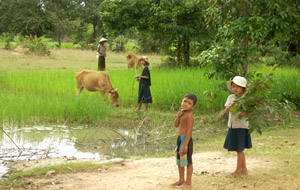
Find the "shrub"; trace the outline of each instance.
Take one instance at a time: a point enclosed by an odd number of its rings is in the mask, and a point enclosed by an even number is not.
[[[300,55],[295,55],[297,56],[292,57],[290,61],[291,64],[290,65],[299,69],[300,69]]]
[[[14,36],[11,34],[7,32],[2,34],[4,35],[2,37],[6,44],[5,45],[5,49],[11,49],[10,44],[11,41],[13,41]]]
[[[127,39],[122,35],[119,36],[114,39],[110,41],[108,41],[108,47],[111,51],[118,52],[125,51],[125,46],[124,48],[125,43],[129,40]],[[100,39],[100,37],[97,42],[98,43]]]
[[[24,42],[25,46],[26,47],[27,47],[29,52],[32,53],[33,53],[37,55],[50,55],[50,51],[47,47],[47,45],[42,42],[42,38],[39,38],[35,37],[33,38],[25,38]]]
[[[135,40],[130,40],[123,46],[125,47],[125,51],[130,52],[135,52],[133,53],[139,52],[141,48],[137,41]]]

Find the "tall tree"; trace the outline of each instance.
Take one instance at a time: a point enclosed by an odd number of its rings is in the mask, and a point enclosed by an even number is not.
[[[217,45],[209,51],[202,53],[202,61],[206,62],[214,62],[216,72],[227,78],[233,75],[238,75],[247,76],[248,72],[249,59],[249,55],[256,50],[254,44],[258,44],[258,45],[267,40],[283,40],[284,36],[292,36],[290,32],[294,32],[299,34],[299,23],[300,19],[299,14],[299,3],[296,3],[297,0],[288,1],[280,0],[242,0],[238,1],[232,0],[211,0],[209,3],[209,7],[206,19],[210,27],[214,27],[218,28],[218,34],[216,39]],[[210,61],[209,58],[213,58],[214,60]],[[215,57],[210,55],[215,53]]]
[[[73,26],[73,20],[75,20],[77,16],[77,10],[79,5],[75,1],[65,0],[43,0],[43,8],[49,20],[52,24],[53,28],[53,32],[55,33],[54,37],[56,37],[59,44],[58,47],[59,45],[60,48],[62,39],[66,33],[70,31]]]
[[[104,11],[101,15],[106,30],[108,34],[112,34],[130,30],[134,30],[136,29],[141,33],[146,33],[161,41],[163,45],[169,48],[171,47],[175,47],[177,52],[177,62],[180,66],[181,63],[188,63],[190,55],[190,42],[197,39],[201,36],[206,35],[205,30],[203,12],[205,5],[199,0],[188,0],[184,1],[178,0],[148,0],[144,1],[134,0],[129,0],[111,1],[107,0],[103,2],[103,7]]]
[[[35,36],[39,37],[43,35],[52,28],[52,24],[47,17],[43,8],[43,3],[39,0],[13,0],[15,1],[7,0],[1,0],[1,21],[3,25],[7,26],[7,32],[18,34],[25,36],[35,37]]]
[[[89,23],[93,25],[93,37],[94,39],[98,37],[102,36],[103,29],[103,25],[101,20],[100,17],[100,12],[102,11],[102,7],[101,5],[103,1],[104,0],[80,0],[81,2],[81,18],[87,23]]]

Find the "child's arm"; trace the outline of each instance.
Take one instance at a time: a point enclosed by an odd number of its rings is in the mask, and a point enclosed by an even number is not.
[[[234,100],[233,103],[225,108],[225,113],[226,113],[230,112],[230,108],[231,108],[236,104],[237,100]]]
[[[188,144],[192,135],[192,132],[194,119],[190,116],[189,118],[188,116],[187,123],[187,129],[185,142],[182,148],[179,152],[180,155],[183,155],[187,153],[188,149]]]
[[[139,78],[148,79],[150,78],[150,73],[148,67],[145,67],[143,70],[141,75],[139,76],[137,76],[135,77],[141,79]]]
[[[180,123],[180,119],[184,112],[183,111],[181,107],[180,110],[181,111],[179,111],[177,116],[175,120],[175,123],[174,124],[176,128],[178,127]]]
[[[225,113],[231,112],[230,111],[230,107],[231,109],[234,105],[235,107],[235,105],[237,101],[238,100],[234,100],[233,103],[225,108]],[[242,117],[248,117],[248,113],[243,111],[241,113]]]
[[[149,77],[147,76],[136,76],[136,78],[140,78],[149,79]]]
[[[242,111],[241,113],[242,117],[248,117],[249,114],[246,112]]]

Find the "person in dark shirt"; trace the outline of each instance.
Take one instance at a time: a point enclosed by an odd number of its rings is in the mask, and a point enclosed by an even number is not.
[[[138,102],[138,108],[136,109],[140,110],[143,102],[145,105],[145,111],[147,111],[148,107],[148,103],[152,103],[152,98],[150,90],[151,82],[150,72],[148,67],[150,64],[147,58],[143,57],[138,60],[139,64],[140,62],[144,67],[144,68],[141,75],[135,77],[136,79],[139,83]]]

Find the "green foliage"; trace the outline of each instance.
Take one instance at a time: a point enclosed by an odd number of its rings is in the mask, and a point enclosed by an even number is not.
[[[74,44],[76,44],[80,42],[86,42],[88,40],[89,36],[87,33],[88,27],[88,25],[82,22],[75,22],[74,25],[74,29],[72,35],[73,41],[74,39]]]
[[[267,46],[268,50],[264,50],[267,52],[266,55],[269,58],[266,60],[266,64],[272,66],[277,66],[281,67],[282,66],[289,65],[290,61],[289,62],[290,57],[289,52],[285,51],[283,51],[280,47],[272,46]]]
[[[81,42],[76,42],[78,43],[74,45],[75,49],[83,49],[81,50],[86,49],[90,49],[89,43],[88,45],[86,42],[87,41],[79,41]]]
[[[5,41],[5,49],[10,49],[10,42],[12,42],[14,38],[14,36],[10,33],[6,32],[4,33],[3,33],[1,38]]]
[[[236,45],[235,41],[232,41],[223,46],[221,45],[216,45],[209,49],[202,52],[199,57],[198,61],[201,67],[208,66],[212,67],[215,69],[206,74],[211,78],[215,77],[218,78],[226,79],[228,80],[232,78],[232,76],[245,76],[244,69],[247,64],[242,53],[240,52],[239,51]]]
[[[272,90],[274,82],[274,78],[270,75],[265,78],[258,78],[250,82],[248,86],[247,91],[241,96],[237,98],[237,104],[230,110],[235,114],[239,114],[239,112],[244,112],[248,113],[248,119],[250,127],[250,132],[257,131],[260,135],[263,129],[268,127],[272,124],[274,124],[274,121],[279,122],[279,121],[283,122],[290,121],[292,108],[293,108],[287,101],[282,103],[275,99],[270,98],[270,94]],[[238,116],[242,117],[241,115]]]
[[[141,47],[138,45],[137,41],[133,40],[130,40],[124,45],[125,51],[130,52],[136,53],[140,51]]]
[[[2,0],[1,3],[0,12],[2,12],[1,18],[1,22],[3,22],[7,27],[7,31],[11,33],[17,34],[21,34],[23,36],[37,36],[39,37],[43,35],[52,28],[52,24],[50,23],[48,18],[45,12],[42,7],[43,5],[40,0],[28,0],[18,1]]]
[[[295,33],[290,36],[296,36],[296,39],[299,39],[299,22],[294,22],[299,20],[299,6],[294,6],[295,2],[290,0],[287,4],[285,1],[269,0],[239,1],[227,1],[213,0],[208,2],[209,7],[207,10],[205,19],[210,27],[216,27],[218,31],[216,38],[216,45],[210,49],[214,49],[217,47],[216,56],[214,56],[214,61],[215,73],[222,72],[223,77],[233,72],[235,75],[248,76],[249,57],[255,55],[257,51],[257,46],[271,40],[278,41],[278,40],[285,41],[287,36],[287,30],[291,29]],[[209,57],[209,52],[204,52],[202,56]],[[225,71],[221,71],[224,67]],[[232,71],[229,71],[230,67]]]
[[[110,41],[108,41],[109,47],[109,48],[111,51],[120,52],[125,50],[124,45],[128,40],[124,35],[120,35],[118,36],[112,40]]]
[[[110,1],[108,0],[103,2],[103,7],[104,11],[101,15],[101,19],[103,20],[106,32],[112,36],[116,34],[123,33],[129,30],[141,32],[141,35],[152,36],[148,39],[154,39],[161,48],[167,49],[172,46],[176,48],[177,52],[175,55],[179,63],[183,62],[188,63],[189,59],[189,54],[190,42],[195,40],[200,41],[204,38],[200,38],[207,35],[203,17],[202,12],[205,6],[204,2],[197,0],[193,0],[181,1],[177,0],[167,1],[166,0],[162,1],[151,0],[147,1],[132,0],[116,1]]]
[[[47,46],[47,45],[42,42],[42,38],[34,37],[36,38],[25,38],[24,42],[24,46],[28,48],[30,53],[32,53],[38,55],[50,55],[50,52]]]
[[[295,55],[297,56],[293,56],[290,61],[290,65],[293,67],[300,69],[300,55]]]

